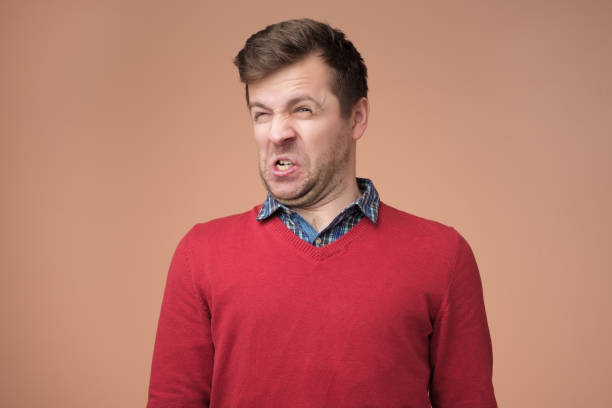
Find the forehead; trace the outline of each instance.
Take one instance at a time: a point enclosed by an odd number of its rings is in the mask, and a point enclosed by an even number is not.
[[[330,87],[330,82],[331,70],[321,57],[315,54],[311,54],[297,62],[272,73],[262,79],[249,84],[249,95],[250,103],[258,103],[267,104],[282,103],[283,101],[291,99],[297,95],[302,94],[307,95],[316,99],[324,98],[331,92]]]

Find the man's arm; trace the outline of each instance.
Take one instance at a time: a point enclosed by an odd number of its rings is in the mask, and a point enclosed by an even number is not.
[[[492,382],[492,347],[485,309],[482,284],[476,262],[471,249],[463,237],[458,234],[458,244],[454,270],[435,321],[430,343],[430,359],[432,370],[430,389],[430,397],[433,408],[497,408]]]
[[[168,273],[159,320],[154,350],[147,408],[168,408],[172,407],[191,408],[209,407],[214,350],[211,337],[209,308],[194,284],[189,233],[187,233],[177,246]]]

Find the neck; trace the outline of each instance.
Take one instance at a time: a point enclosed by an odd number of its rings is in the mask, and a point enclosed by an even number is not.
[[[293,207],[318,233],[329,225],[334,218],[347,206],[356,200],[361,195],[355,177],[352,177],[352,182],[347,184],[344,188],[338,191],[334,194],[318,203],[304,208]]]

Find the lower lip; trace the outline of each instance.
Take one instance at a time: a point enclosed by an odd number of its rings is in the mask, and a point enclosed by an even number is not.
[[[278,169],[274,163],[270,168],[273,175],[277,177],[286,177],[292,174],[297,171],[298,167],[298,166],[294,164],[287,168],[288,169],[282,170]]]

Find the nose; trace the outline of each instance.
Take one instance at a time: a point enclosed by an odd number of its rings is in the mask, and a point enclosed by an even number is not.
[[[269,139],[275,144],[282,144],[287,141],[295,137],[296,133],[291,122],[288,117],[281,115],[277,115],[273,120],[270,128],[269,135]]]

